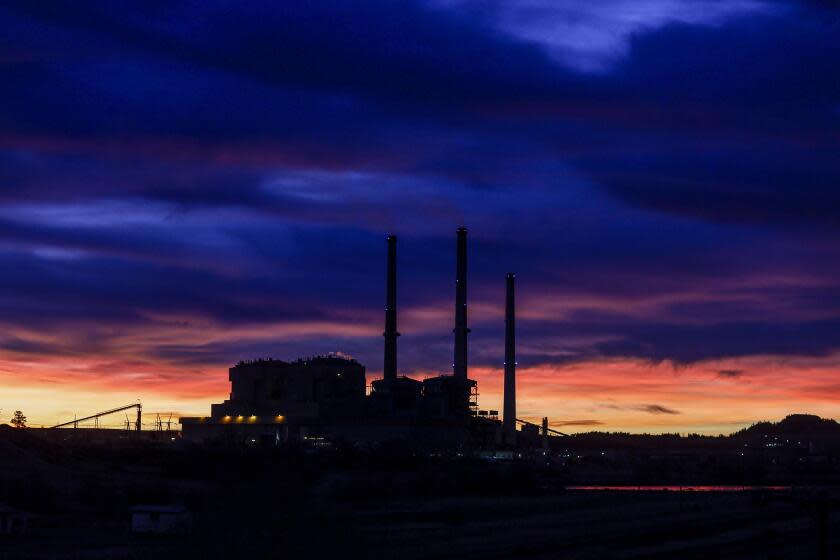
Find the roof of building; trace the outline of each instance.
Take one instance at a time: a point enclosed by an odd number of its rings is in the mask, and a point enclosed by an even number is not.
[[[272,358],[259,358],[248,360],[241,360],[235,366],[256,365],[274,365],[278,366],[320,364],[338,363],[358,365],[359,363],[355,358],[341,353],[333,353],[325,355],[320,355],[309,357],[302,357],[290,362]]]

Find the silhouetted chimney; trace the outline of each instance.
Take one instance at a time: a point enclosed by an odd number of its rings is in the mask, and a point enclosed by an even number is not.
[[[397,338],[399,334],[397,330],[396,305],[396,245],[397,237],[390,234],[387,238],[387,284],[384,339],[385,337],[383,379],[395,379],[397,375]]]
[[[457,250],[456,283],[455,322],[454,335],[455,339],[454,346],[454,361],[453,368],[455,377],[463,381],[467,381],[467,335],[470,331],[467,327],[467,290],[466,273],[467,263],[466,242],[467,232],[466,228],[462,227],[457,229]]]
[[[505,346],[504,381],[503,426],[506,436],[510,439],[515,436],[516,426],[516,391],[515,374],[516,370],[515,341],[515,277],[514,273],[508,273],[506,277]]]
[[[549,427],[548,418],[543,416],[542,423],[542,447],[544,451],[547,451],[549,446],[548,441],[549,443],[549,437],[548,433]]]

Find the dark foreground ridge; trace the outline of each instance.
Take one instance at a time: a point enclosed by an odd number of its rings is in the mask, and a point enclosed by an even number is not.
[[[802,436],[825,437],[840,437],[840,425],[834,419],[824,419],[815,415],[803,414],[791,414],[778,423],[768,422],[760,422],[733,434],[733,437],[749,440],[755,438],[765,437]]]
[[[398,445],[365,450],[343,445],[323,446],[313,441],[279,447],[208,446],[128,431],[106,430],[108,441],[79,435],[93,430],[48,430],[0,428],[0,452],[4,458],[1,513],[26,519],[26,529],[0,539],[1,558],[323,558],[558,558],[629,558],[817,558],[818,549],[840,546],[840,524],[832,512],[840,504],[838,454],[805,451],[817,438],[802,441],[801,447],[768,446],[741,456],[744,440],[740,435],[717,438],[590,433],[556,440],[572,445],[556,451],[561,460],[543,461],[538,453],[509,458],[433,454]],[[581,491],[566,488],[585,485],[668,485],[671,490]],[[704,483],[718,487],[710,491],[680,491],[681,485]],[[744,484],[776,487],[741,492]],[[837,438],[820,436],[822,442],[836,444]],[[764,471],[754,460],[764,457]],[[772,426],[790,426],[787,420]]]

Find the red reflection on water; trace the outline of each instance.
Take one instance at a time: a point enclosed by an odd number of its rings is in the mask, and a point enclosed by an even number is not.
[[[673,485],[652,485],[630,486],[607,486],[586,485],[582,486],[566,486],[566,490],[608,491],[683,491],[706,492],[734,492],[763,490],[770,491],[783,491],[790,490],[790,486],[734,486],[712,485],[687,485],[683,486]]]

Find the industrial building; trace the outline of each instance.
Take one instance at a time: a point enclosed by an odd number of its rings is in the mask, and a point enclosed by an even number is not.
[[[496,419],[497,411],[478,411],[477,382],[468,377],[467,264],[467,230],[457,229],[453,373],[419,380],[397,374],[397,295],[396,236],[387,236],[387,250],[383,377],[366,386],[365,367],[353,359],[338,355],[319,356],[288,362],[271,359],[259,359],[240,363],[229,369],[230,399],[211,406],[211,416],[180,418],[183,436],[191,440],[223,439],[254,444],[278,444],[292,440],[334,441],[343,440],[353,443],[373,443],[398,440],[433,446],[454,446],[514,443],[516,434],[514,308],[514,274],[508,274],[506,280],[506,320],[504,425]]]

